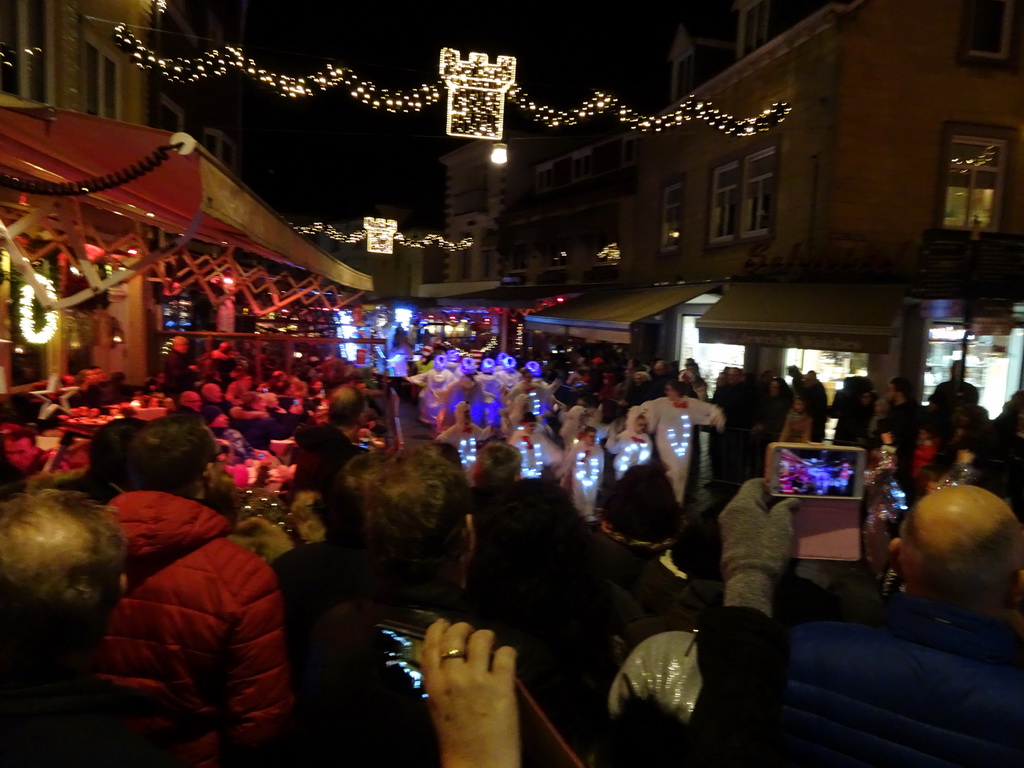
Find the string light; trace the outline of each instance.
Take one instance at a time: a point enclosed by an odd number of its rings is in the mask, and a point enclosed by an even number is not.
[[[651,457],[650,442],[644,438],[640,443],[631,438],[629,443],[625,444],[617,455],[615,461],[616,479],[620,478],[627,471],[634,466],[642,465],[648,463]]]
[[[495,63],[491,63],[487,54],[472,51],[467,59],[463,60],[459,51],[451,48],[442,48],[440,57],[439,72],[448,92],[446,133],[455,137],[497,140],[502,139],[504,107],[506,94],[515,82],[516,58],[511,56],[498,56]]]
[[[395,236],[397,232],[397,221],[392,219],[369,217],[364,217],[364,225],[366,233],[367,253],[392,254]]]
[[[688,415],[682,414],[679,435],[675,427],[671,427],[667,428],[666,435],[667,439],[674,454],[681,459],[685,457],[688,452],[691,436],[691,432],[690,419]]]
[[[42,329],[35,329],[34,310],[35,291],[31,285],[25,284],[21,289],[19,308],[20,312],[19,325],[22,336],[30,344],[44,344],[50,341],[56,333],[58,322],[58,313],[55,309],[45,312],[45,319]],[[52,282],[45,277],[37,274],[35,278],[43,287],[47,298],[56,303],[57,299]]]
[[[159,71],[168,81],[179,83],[192,83],[212,77],[222,76],[233,70],[237,70],[288,97],[308,96],[337,87],[345,87],[352,97],[371,107],[394,113],[417,112],[438,102],[441,97],[440,88],[434,84],[424,84],[406,91],[381,88],[372,82],[358,77],[351,68],[328,63],[325,69],[302,77],[297,77],[276,73],[259,66],[252,58],[246,57],[241,46],[225,45],[223,49],[207,51],[194,58],[162,58],[149,48],[123,24],[118,24],[113,31],[115,44],[131,56],[135,64],[142,69]]]
[[[425,83],[406,90],[384,88],[361,78],[349,67],[327,63],[324,69],[299,78],[267,70],[245,55],[242,47],[229,45],[189,58],[164,58],[148,47],[123,24],[116,25],[113,34],[115,42],[140,68],[159,71],[169,82],[192,83],[237,70],[288,97],[310,96],[337,87],[344,87],[350,96],[371,107],[393,113],[417,113],[440,102],[443,88],[447,90],[447,133],[451,136],[497,140],[502,139],[505,99],[515,103],[527,117],[550,128],[573,126],[597,117],[611,115],[637,132],[662,132],[696,119],[732,136],[749,136],[769,130],[781,123],[792,109],[788,103],[777,102],[753,117],[737,118],[714,107],[709,101],[690,98],[665,115],[645,116],[626,106],[614,95],[598,89],[575,109],[561,109],[536,102],[515,83],[516,57],[500,55],[493,64],[486,54],[473,52],[463,61],[457,49],[442,48],[439,67],[441,82]]]
[[[394,241],[408,247],[417,248],[423,248],[433,245],[448,251],[459,251],[472,247],[473,239],[468,237],[456,242],[449,241],[441,235],[429,234],[421,238],[414,238],[397,231],[393,237]],[[341,232],[332,225],[321,222],[315,222],[309,225],[293,227],[297,232],[304,235],[315,235],[322,234],[335,241],[353,245],[368,238],[368,233],[366,229],[353,231],[349,233]]]

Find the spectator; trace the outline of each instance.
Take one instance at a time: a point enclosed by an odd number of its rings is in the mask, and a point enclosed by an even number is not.
[[[212,352],[211,356],[215,372],[222,385],[226,387],[231,380],[231,374],[237,365],[237,361],[234,355],[232,345],[230,341],[225,341],[220,343],[217,349]]]
[[[135,490],[112,499],[128,540],[125,597],[114,610],[97,659],[98,672],[143,691],[158,701],[159,714],[139,724],[142,731],[188,764],[213,768],[234,751],[256,748],[276,736],[284,726],[293,704],[283,630],[283,608],[273,571],[256,555],[227,540],[232,524],[202,502],[216,486],[215,443],[209,431],[194,417],[170,416],[147,423],[131,442],[127,465]]]
[[[890,543],[892,566],[905,582],[905,592],[892,595],[887,606],[885,624],[881,630],[847,624],[813,623],[794,629],[785,718],[790,758],[799,765],[881,765],[1017,767],[1024,764],[1024,716],[1018,703],[1024,698],[1024,672],[1016,667],[1019,640],[1006,622],[1008,611],[1018,611],[1024,587],[1024,546],[1019,525],[1009,508],[995,495],[976,487],[945,488],[923,498],[901,525],[899,538]]]
[[[802,396],[798,396],[793,399],[791,408],[787,414],[778,441],[785,443],[810,443],[814,427],[812,416],[807,412],[807,404]]]
[[[297,450],[295,477],[292,486],[292,494],[305,490],[313,490],[319,492],[325,506],[330,506],[335,478],[348,461],[364,451],[357,442],[366,405],[365,396],[355,387],[340,387],[331,394],[328,409],[328,423],[301,429],[295,435]]]
[[[231,407],[230,403],[226,401],[223,395],[223,391],[217,383],[209,382],[202,385],[200,389],[200,393],[202,400],[204,406],[209,405],[216,406],[226,413],[228,413]]]
[[[196,381],[196,370],[189,357],[189,343],[187,338],[180,336],[172,338],[171,347],[167,354],[164,365],[165,381],[166,386],[165,390],[167,394],[174,395],[194,388]]]
[[[603,577],[626,590],[631,592],[646,563],[672,547],[678,537],[683,525],[682,509],[676,501],[672,487],[660,463],[633,466],[616,483],[606,501],[601,515],[602,521],[600,529],[592,534],[597,570]]]
[[[521,466],[521,456],[519,451],[513,446],[503,442],[491,442],[485,444],[478,452],[471,476],[474,497],[479,507],[508,493],[520,476]]]
[[[120,597],[125,541],[119,526],[106,509],[92,503],[80,494],[50,490],[16,497],[0,507],[0,626],[5,627],[0,641],[0,763],[7,768],[109,768],[169,768],[182,765],[125,726],[123,718],[151,715],[152,702],[136,691],[90,676],[89,661],[102,637],[107,618]]]
[[[23,479],[42,471],[50,454],[36,446],[36,433],[31,427],[17,425],[9,425],[4,431],[4,449],[7,462]]]
[[[818,379],[815,371],[809,370],[804,375],[801,389],[798,394],[803,398],[807,406],[807,411],[812,420],[811,442],[820,443],[824,441],[826,424],[828,416],[828,397],[823,385]]]
[[[178,403],[178,412],[185,414],[199,414],[204,407],[203,400],[199,393],[192,390],[188,390],[179,394]],[[217,408],[223,412],[219,406],[212,406]]]
[[[913,493],[913,458],[917,443],[919,419],[918,413],[919,409],[909,380],[903,377],[896,377],[890,381],[886,391],[888,410],[885,418],[880,420],[876,429],[879,435],[888,432],[892,434],[892,441],[897,450],[897,461],[896,478],[905,492]]]
[[[438,618],[494,629],[500,641],[516,648],[521,659],[520,677],[543,702],[546,694],[560,695],[561,689],[550,658],[536,640],[495,623],[483,622],[461,587],[472,556],[474,541],[470,494],[464,472],[430,449],[391,459],[378,473],[388,482],[373,482],[367,488],[365,531],[367,545],[375,570],[377,589],[374,605],[347,601],[329,610],[314,627],[307,674],[304,711],[312,732],[308,747],[325,760],[336,761],[341,749],[354,764],[396,765],[430,765],[435,763],[434,740],[425,708],[418,694],[409,698],[387,685],[397,671],[380,652],[379,626],[413,627],[422,631]],[[339,730],[338,723],[351,719],[359,721],[359,729]]]
[[[143,420],[132,418],[123,418],[111,421],[98,429],[89,443],[89,466],[82,477],[66,486],[67,490],[80,491],[97,503],[107,504],[115,497],[130,489],[127,467],[128,445],[145,424]]]

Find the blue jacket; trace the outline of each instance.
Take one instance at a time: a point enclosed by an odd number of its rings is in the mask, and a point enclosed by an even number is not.
[[[952,768],[956,767],[1017,768],[1024,766],[1024,671],[1014,667],[1018,642],[1012,631],[999,621],[943,603],[896,594],[888,602],[885,629],[838,623],[813,623],[796,627],[791,634],[791,659],[783,716],[791,765],[848,768],[868,766],[899,766],[903,768]]]

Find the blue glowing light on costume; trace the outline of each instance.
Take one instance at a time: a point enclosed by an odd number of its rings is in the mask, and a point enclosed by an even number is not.
[[[495,371],[496,364],[495,360],[492,358],[484,358],[480,364],[480,371],[485,374],[491,374]]]
[[[538,378],[542,376],[542,369],[540,364],[536,361],[528,361],[525,366],[528,372],[533,376]]]

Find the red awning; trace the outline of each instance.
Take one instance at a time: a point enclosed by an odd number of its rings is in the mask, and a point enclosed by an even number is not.
[[[123,186],[86,196],[87,202],[173,233],[186,232],[198,213],[202,215],[194,238],[213,244],[228,244],[323,276],[344,287],[362,291],[373,290],[372,278],[335,260],[293,230],[290,225],[237,179],[201,146],[188,156],[174,154],[156,170]],[[62,182],[102,176],[124,169],[150,155],[157,148],[170,143],[169,132],[49,107],[29,109],[0,107],[0,170],[16,177]]]

